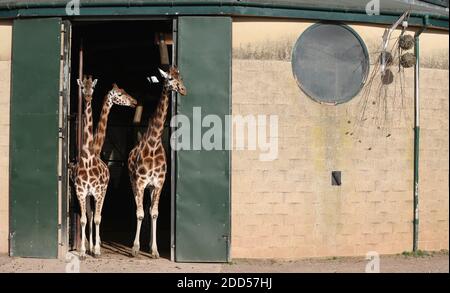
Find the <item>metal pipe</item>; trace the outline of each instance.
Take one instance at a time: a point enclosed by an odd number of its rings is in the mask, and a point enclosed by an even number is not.
[[[427,15],[424,18],[424,23],[423,27],[418,30],[414,35],[415,45],[415,54],[416,60],[414,70],[414,181],[413,192],[414,196],[413,203],[413,246],[413,250],[415,253],[418,249],[419,231],[419,164],[420,130],[420,41],[419,37],[426,29],[429,23],[429,19]]]
[[[83,128],[82,110],[83,100],[81,87],[78,84],[78,98],[77,133],[77,152],[78,150],[77,162],[80,162],[81,158],[82,140],[82,126]],[[76,212],[75,219],[76,217],[75,240],[75,244],[77,251],[81,246],[81,234],[78,229],[81,227],[80,220],[80,214]],[[82,38],[80,42],[79,57],[79,71],[78,78],[82,83],[83,77],[83,56],[84,58],[83,51],[83,43]]]
[[[77,157],[79,162],[81,156],[82,140],[82,129],[83,125],[82,114],[82,102],[83,104],[82,95],[82,90],[80,86],[78,86],[78,103],[77,134],[77,151],[78,156]],[[80,43],[79,58],[79,71],[78,78],[82,83],[83,77],[83,46],[82,39]]]

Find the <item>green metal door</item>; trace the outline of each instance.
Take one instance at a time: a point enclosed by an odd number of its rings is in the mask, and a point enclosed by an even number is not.
[[[222,131],[222,149],[208,150],[181,150],[176,153],[175,241],[175,253],[176,261],[187,262],[224,262],[229,261],[230,239],[230,156],[229,147],[225,145],[229,138],[228,131]],[[182,114],[188,117],[191,124],[191,132],[200,122],[198,118],[193,119],[193,107],[201,107],[202,118],[208,115],[217,115],[222,122],[223,130],[228,129],[225,125],[226,121],[225,117],[230,114],[231,96],[231,17],[180,17],[178,23],[177,56],[179,69],[183,77],[188,92],[186,96],[178,96],[177,103],[177,114]],[[200,142],[194,142],[195,136],[191,140],[191,147]],[[204,134],[209,128],[203,128]]]
[[[10,254],[14,256],[48,258],[56,258],[58,250],[58,198],[57,194],[58,180],[57,172],[58,158],[58,122],[61,42],[60,32],[61,28],[61,20],[56,18],[50,19],[38,19],[16,20],[13,25],[12,97],[11,104],[11,151],[10,184]]]

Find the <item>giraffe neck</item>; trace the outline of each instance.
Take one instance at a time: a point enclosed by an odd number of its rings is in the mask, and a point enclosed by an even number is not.
[[[161,138],[164,130],[164,126],[167,115],[169,99],[170,92],[165,86],[162,93],[162,96],[160,100],[154,116],[150,120],[146,135],[145,134],[146,139],[150,140],[149,139],[157,141]]]
[[[102,150],[106,135],[106,132],[109,114],[113,104],[106,96],[105,99],[102,110],[99,122],[98,123],[94,139],[93,151],[95,156],[99,156],[101,151]]]
[[[85,99],[84,121],[83,130],[83,144],[82,149],[85,153],[85,157],[92,153],[93,134],[92,127],[93,124],[92,119],[92,106],[91,99]]]

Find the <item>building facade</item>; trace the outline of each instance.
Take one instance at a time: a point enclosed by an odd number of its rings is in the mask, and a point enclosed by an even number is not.
[[[170,151],[173,161],[167,197],[171,199],[166,210],[172,259],[178,261],[228,261],[233,258],[287,258],[342,256],[361,256],[372,250],[382,254],[394,254],[412,250],[416,232],[419,250],[448,250],[449,204],[449,140],[448,8],[448,3],[424,3],[411,6],[401,1],[382,1],[380,15],[367,15],[365,0],[337,4],[332,1],[306,1],[256,1],[252,4],[239,1],[214,1],[204,6],[176,0],[170,5],[155,0],[129,6],[124,2],[81,1],[80,15],[68,15],[66,9],[69,1],[0,1],[0,252],[16,256],[62,257],[69,248],[68,183],[61,176],[67,176],[64,152],[70,153],[69,146],[58,134],[64,123],[66,107],[74,97],[74,87],[63,86],[67,80],[74,82],[75,72],[68,76],[60,57],[66,48],[76,57],[76,41],[59,32],[61,26],[77,28],[94,21],[114,24],[151,21],[156,25],[163,17],[173,32],[172,62],[178,64],[189,90],[185,100],[173,98],[172,114],[184,114],[191,118],[193,109],[201,106],[203,116],[210,114],[218,115],[226,125],[225,116],[240,117],[273,117],[276,125],[272,129],[269,120],[258,126],[258,135],[273,143],[273,156],[263,160],[260,155],[270,149],[248,147],[248,137],[243,148],[236,147],[236,125],[230,124],[232,138],[224,150]],[[420,38],[420,138],[418,162],[414,160],[415,80],[415,68],[398,65],[403,52],[397,51],[397,43],[402,33],[401,26],[393,32],[389,47],[394,59],[390,67],[393,78],[389,82],[382,79],[380,61],[383,33],[406,11],[412,7],[405,33],[412,36],[423,28]],[[361,49],[356,71],[345,71],[355,62],[354,55],[319,52],[344,62],[335,64],[311,57],[309,66],[301,56],[312,46],[320,49],[327,40],[324,34],[313,32],[325,28],[342,32]],[[414,166],[419,166],[419,230],[414,230]],[[342,84],[337,70],[344,70],[341,77],[362,70],[353,93],[346,93],[355,83]],[[344,38],[327,43],[347,45]],[[30,32],[47,39],[42,42],[32,37]],[[344,93],[339,96],[327,96],[328,91]],[[329,73],[336,77],[330,90]],[[230,133],[224,132],[223,138],[226,142]]]

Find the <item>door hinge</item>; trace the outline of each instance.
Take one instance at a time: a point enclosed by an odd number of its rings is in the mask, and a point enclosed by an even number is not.
[[[12,231],[9,234],[9,240],[8,238],[9,242],[10,252],[10,256],[14,256],[14,237],[15,233],[16,232]]]
[[[65,23],[63,23],[65,22],[61,23],[61,33],[66,33],[67,32]]]
[[[13,239],[15,233],[16,232],[12,231],[9,233],[9,238],[10,240]]]
[[[230,235],[223,235],[222,237],[224,238],[226,246],[226,253],[227,261],[231,260],[230,259]]]
[[[59,135],[57,136],[61,139],[65,139],[65,137],[63,133],[64,129],[60,127],[58,130]]]

